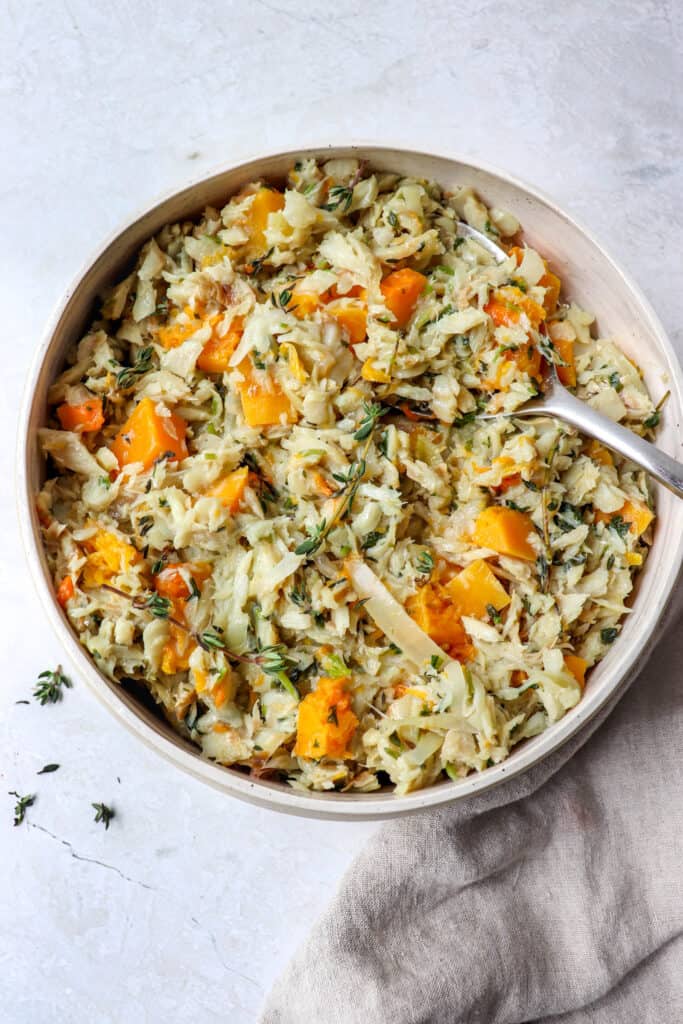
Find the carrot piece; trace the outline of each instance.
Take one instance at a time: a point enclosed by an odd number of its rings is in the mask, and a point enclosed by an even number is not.
[[[511,599],[484,559],[477,559],[455,576],[444,588],[450,599],[457,614],[483,618],[487,617],[490,608],[499,611],[507,606]]]
[[[79,433],[96,432],[104,425],[103,404],[101,398],[92,398],[83,403],[74,405],[64,403],[57,408],[57,416],[63,429]]]
[[[595,522],[609,522],[615,517],[619,517],[625,522],[629,524],[629,529],[639,537],[647,528],[654,518],[654,513],[643,503],[627,499],[619,510],[613,513],[599,511],[595,512]]]
[[[458,614],[444,586],[431,582],[419,588],[406,602],[406,610],[424,632],[428,634],[435,643],[442,647],[453,657],[461,661],[470,660],[474,652]]]
[[[135,463],[142,463],[143,469],[148,470],[159,457],[166,456],[171,460],[181,460],[187,457],[188,453],[186,442],[186,423],[182,417],[174,413],[169,416],[160,416],[153,400],[149,397],[144,397],[137,405],[111,445],[112,450],[116,456],[120,467]]]
[[[409,268],[403,268],[389,274],[380,285],[385,304],[392,314],[398,327],[403,329],[409,321],[413,313],[418,300],[428,280],[424,275]]]
[[[75,591],[74,584],[71,576],[65,576],[59,584],[56,590],[56,598],[61,607],[64,608],[69,600],[73,598]]]
[[[241,338],[243,331],[243,318],[235,317],[230,327],[225,335],[219,336],[214,329],[211,338],[204,346],[197,360],[197,368],[206,373],[222,373],[230,370],[229,361]]]
[[[586,660],[572,653],[565,653],[564,658],[565,666],[574,677],[582,689],[585,687],[585,676],[588,666],[588,664]]]
[[[317,688],[303,699],[299,705],[296,744],[294,750],[294,756],[317,760],[326,756],[336,760],[340,760],[352,756],[348,748],[359,721],[351,708],[351,698],[348,691],[349,677],[333,679],[324,676],[318,682]]]
[[[537,283],[546,290],[543,300],[543,305],[548,315],[553,314],[557,308],[561,287],[561,282],[559,278],[546,268],[546,272]]]
[[[205,493],[206,496],[218,498],[231,514],[235,514],[239,509],[248,482],[249,468],[245,466],[233,471],[210,486]]]
[[[250,358],[246,357],[240,364],[238,368],[244,379],[238,386],[240,394],[243,414],[248,425],[253,427],[262,426],[280,425],[283,419],[288,423],[296,422],[298,417],[289,400],[275,380],[266,372],[255,373]]]
[[[367,334],[367,307],[363,304],[352,301],[337,300],[328,304],[325,311],[336,320],[343,329],[347,332],[349,340],[351,346],[362,343],[365,339]]]
[[[483,308],[486,313],[490,316],[496,326],[512,326],[520,322],[522,314],[526,315],[532,327],[536,330],[547,315],[544,308],[524,294],[520,289],[514,286],[505,286],[495,291]]]
[[[247,213],[246,226],[250,236],[247,245],[248,251],[251,256],[258,256],[264,254],[267,248],[265,235],[270,215],[283,209],[285,202],[284,195],[275,189],[262,186],[257,191]]]
[[[526,513],[500,506],[492,505],[483,510],[476,520],[473,532],[473,541],[480,546],[496,551],[500,554],[529,561],[535,561],[538,553],[529,541],[536,535],[530,518]]]

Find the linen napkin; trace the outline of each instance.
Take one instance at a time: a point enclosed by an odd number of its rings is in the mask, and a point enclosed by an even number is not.
[[[489,793],[453,805],[391,822],[378,832],[348,871],[334,900],[273,989],[262,1017],[263,1024],[386,1024],[513,1024],[536,1021],[566,1024],[676,1024],[683,1021],[683,690],[679,676],[683,659],[682,617],[678,615],[639,677],[608,719],[606,713],[546,762]]]

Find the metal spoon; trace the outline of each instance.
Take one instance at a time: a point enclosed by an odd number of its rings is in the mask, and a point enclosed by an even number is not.
[[[577,428],[638,465],[679,497],[683,497],[683,464],[661,451],[654,445],[596,410],[570,393],[560,381],[554,364],[550,363],[546,377],[542,396],[534,398],[515,410],[483,415],[476,418],[481,421],[494,419],[500,416],[511,417],[548,416],[557,418]],[[500,263],[509,257],[501,248],[480,232],[465,224],[459,222],[457,226],[457,236],[469,238],[477,242]]]

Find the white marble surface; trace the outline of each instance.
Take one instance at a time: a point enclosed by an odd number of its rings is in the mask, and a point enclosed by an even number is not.
[[[0,704],[0,1016],[8,1024],[252,1022],[272,980],[328,899],[343,871],[375,825],[313,823],[251,808],[203,788],[139,746],[97,703],[78,679],[60,706],[14,705],[30,694],[37,672],[60,661],[60,650],[44,619],[22,561],[12,495],[15,419],[27,366],[49,311],[92,248],[129,213],[190,177],[256,151],[329,141],[381,141],[434,149],[451,148],[491,162],[536,183],[585,220],[640,281],[681,350],[679,249],[681,173],[681,7],[675,1],[539,2],[361,2],[304,4],[297,0],[260,0],[206,4],[42,0],[3,2],[0,39],[0,223],[2,227],[0,461],[0,650],[4,679]],[[12,829],[10,789],[40,794],[23,828]],[[90,803],[99,800],[114,804],[118,814],[108,833],[93,823]],[[58,773],[37,778],[34,772],[50,760],[62,763]],[[672,250],[677,258],[673,269],[661,265]]]

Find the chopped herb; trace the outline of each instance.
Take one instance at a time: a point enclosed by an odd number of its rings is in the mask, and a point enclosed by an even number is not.
[[[43,706],[49,703],[56,703],[61,700],[63,695],[62,691],[64,687],[71,688],[72,684],[68,677],[65,677],[60,665],[54,671],[46,670],[40,673],[38,677],[38,681],[33,693],[34,698]]]
[[[474,410],[464,414],[459,418],[453,421],[452,427],[456,428],[460,428],[468,424],[473,422],[476,418],[477,412]]]
[[[98,482],[100,486],[107,490],[111,487],[111,480],[109,476],[103,475],[98,478]]]
[[[96,813],[94,819],[95,823],[103,823],[106,830],[108,830],[110,822],[115,816],[115,812],[113,809],[102,803],[92,803],[91,805],[94,809]]]
[[[621,515],[613,515],[607,527],[616,533],[623,539],[630,530],[630,523],[624,520]]]
[[[348,667],[341,656],[337,655],[330,655],[325,659],[324,664],[325,670],[328,676],[332,678],[344,678],[350,675],[350,671]]]
[[[151,368],[152,362],[153,348],[150,346],[142,349],[138,352],[135,363],[129,367],[125,367],[118,372],[116,378],[116,384],[119,389],[125,390],[132,386],[137,378],[148,372]]]
[[[14,809],[14,827],[18,826],[22,824],[25,818],[26,810],[35,803],[36,798],[36,794],[30,794],[21,796],[15,791],[9,791],[9,795],[16,797],[16,803]]]
[[[353,189],[347,186],[340,186],[331,187],[328,194],[328,202],[322,205],[323,209],[331,212],[335,211],[344,212],[348,211],[352,201],[353,195]]]
[[[143,515],[138,522],[138,531],[141,536],[145,536],[152,527],[154,523],[153,516],[149,515]]]
[[[615,556],[614,554],[610,554],[607,560],[606,566],[608,570],[612,569],[615,563]]]
[[[378,449],[382,455],[386,458],[388,458],[388,431],[384,430],[380,436],[380,438],[377,444]]]
[[[430,551],[426,551],[421,552],[418,558],[416,567],[418,572],[427,575],[433,571],[434,565],[434,558]]]
[[[487,604],[486,610],[493,623],[497,625],[502,622],[502,617],[499,611],[491,604]]]
[[[453,781],[458,781],[459,779],[455,765],[448,763],[445,767],[445,771],[449,778]]]
[[[361,550],[365,551],[375,547],[380,540],[385,536],[387,531],[370,531],[363,539],[360,546]]]
[[[601,629],[600,636],[601,640],[603,644],[608,645],[614,642],[618,635],[618,629],[613,627]]]
[[[45,765],[42,769],[37,772],[38,775],[46,774],[55,772],[59,769],[60,765],[56,763],[51,763]]]
[[[168,618],[171,608],[171,600],[156,593],[148,596],[140,601],[134,601],[134,606],[145,609],[150,611],[154,617],[162,619]]]
[[[227,647],[225,641],[221,635],[222,631],[219,627],[212,627],[203,631],[199,638],[200,645],[206,650],[223,650]]]
[[[583,518],[581,510],[576,506],[566,501],[562,501],[554,520],[555,524],[559,527],[562,532],[568,532],[583,524]]]
[[[201,597],[201,592],[193,576],[190,576],[190,586],[191,592],[185,600],[188,602],[193,599]]]
[[[549,580],[549,563],[544,555],[540,555],[536,560],[536,566],[542,591],[546,592]]]
[[[312,529],[308,529],[308,539],[299,544],[295,549],[295,555],[311,555],[318,551],[325,537],[326,521],[324,518]]]
[[[393,210],[389,210],[387,217],[388,223],[394,228],[399,227],[399,223],[398,218],[396,214]]]
[[[330,707],[327,717],[327,722],[335,725],[339,725],[338,721],[336,705]]]
[[[359,428],[353,435],[354,439],[358,441],[366,440],[371,434],[378,420],[387,413],[389,409],[378,404],[374,403],[363,403],[364,418],[361,421]]]
[[[530,480],[523,480],[522,482],[527,489],[533,492],[538,492],[539,488],[537,484]]]
[[[438,655],[432,655],[430,659],[430,667],[436,671],[440,671],[442,660]]]
[[[656,428],[659,424],[661,415],[659,411],[655,410],[651,415],[646,418],[643,422],[644,427],[651,429]]]
[[[520,512],[525,513],[529,511],[528,507],[518,505],[518,503],[511,499],[505,499],[505,505],[511,509]]]
[[[616,370],[610,374],[609,379],[610,384],[617,393],[623,390],[623,385],[619,374]]]
[[[398,647],[395,643],[391,642],[388,648],[389,652],[397,655],[402,655],[402,649]]]

